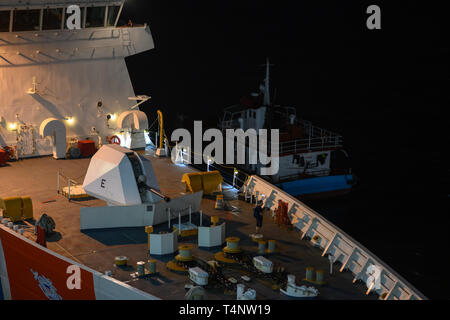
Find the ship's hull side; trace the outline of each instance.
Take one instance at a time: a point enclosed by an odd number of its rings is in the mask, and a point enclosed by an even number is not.
[[[330,176],[319,177],[303,179],[281,183],[277,186],[292,196],[306,198],[317,198],[335,196],[349,193],[351,191],[353,176],[351,175],[334,175]]]
[[[0,276],[2,284],[3,298],[15,300],[106,300],[113,299],[130,300],[154,300],[158,298],[102,274],[70,259],[64,257],[35,243],[0,224]],[[70,284],[76,283],[73,277],[77,268],[81,279],[79,288],[71,288]]]

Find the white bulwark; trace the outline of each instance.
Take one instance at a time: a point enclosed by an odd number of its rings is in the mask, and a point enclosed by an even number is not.
[[[68,140],[89,138],[97,142],[105,143],[106,137],[124,133],[130,135],[148,128],[118,128],[117,120],[123,112],[128,111],[136,103],[128,99],[135,96],[124,58],[155,48],[148,24],[121,27],[117,25],[124,1],[36,1],[1,1],[0,6],[0,147],[8,146],[16,148],[20,158],[54,154],[55,137],[44,137],[39,134],[39,128],[44,121],[51,118],[59,120],[66,126],[67,132],[65,137],[55,138]],[[67,6],[75,3],[81,7],[81,30],[68,30],[65,24],[67,17]],[[141,144],[133,147],[146,147]]]
[[[268,209],[275,210],[280,200],[288,205],[288,216],[293,226],[300,231],[301,239],[310,241],[316,246],[322,249],[322,256],[327,255],[331,263],[337,263],[341,265],[340,272],[346,270],[354,274],[354,282],[361,281],[369,287],[367,293],[373,291],[378,294],[381,300],[422,300],[427,299],[423,294],[375,255],[332,223],[297,199],[257,176],[251,176],[243,187],[245,194],[252,195],[258,200],[263,200],[263,206]],[[378,278],[371,276],[370,268],[379,270]]]

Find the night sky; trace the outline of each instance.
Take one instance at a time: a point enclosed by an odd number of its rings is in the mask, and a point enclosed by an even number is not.
[[[223,108],[238,102],[241,96],[257,90],[264,76],[263,64],[268,56],[272,64],[272,93],[277,92],[275,103],[296,107],[299,116],[327,129],[343,134],[345,147],[351,157],[353,168],[360,182],[349,197],[310,204],[381,258],[430,298],[449,298],[443,282],[448,277],[440,253],[442,244],[449,243],[447,218],[448,211],[448,160],[441,155],[449,147],[448,120],[444,112],[450,104],[450,52],[447,11],[438,5],[423,1],[358,2],[352,1],[216,1],[187,0],[177,1],[128,0],[122,16],[124,24],[130,17],[136,23],[149,23],[155,42],[155,50],[126,59],[136,94],[150,94],[153,98],[144,108],[152,122],[157,108],[162,110],[167,120],[168,135],[175,128],[190,128],[195,120],[203,120],[204,126],[216,127]],[[366,9],[369,4],[379,4],[382,11],[382,30],[369,31],[366,27]]]

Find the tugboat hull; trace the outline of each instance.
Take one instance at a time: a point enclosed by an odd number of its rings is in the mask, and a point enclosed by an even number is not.
[[[350,192],[352,187],[353,175],[339,175],[335,176],[328,176],[312,178],[303,179],[281,183],[276,186],[293,196],[302,198],[303,199],[310,199],[331,197],[346,194]]]

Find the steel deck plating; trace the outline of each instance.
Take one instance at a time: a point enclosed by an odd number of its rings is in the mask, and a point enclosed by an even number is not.
[[[158,275],[145,279],[134,278],[129,275],[136,272],[136,262],[149,260],[147,237],[144,228],[126,228],[80,232],[80,207],[106,205],[102,200],[69,201],[61,195],[56,194],[56,178],[58,170],[80,182],[88,167],[90,159],[66,160],[55,160],[49,157],[43,157],[13,162],[1,169],[2,180],[8,182],[0,185],[0,193],[2,197],[30,195],[33,200],[35,219],[44,213],[53,217],[56,223],[56,234],[48,240],[47,248],[57,253],[102,273],[108,270],[112,271],[112,277],[118,280],[163,299],[185,299],[185,284],[189,282],[188,277],[168,271],[165,264],[174,258],[174,255],[160,257],[152,256],[157,262]],[[277,241],[277,252],[269,257],[275,265],[281,265],[290,273],[295,274],[299,284],[304,284],[299,280],[304,278],[306,267],[325,270],[326,286],[317,286],[320,292],[319,299],[377,299],[377,295],[365,295],[367,288],[363,283],[352,284],[353,274],[346,272],[339,272],[337,265],[331,277],[328,272],[330,263],[327,258],[321,256],[322,250],[313,246],[310,242],[301,240],[299,232],[295,230],[289,231],[278,227],[269,216],[265,214],[262,232],[266,239],[273,239]],[[215,199],[203,198],[201,208],[203,212],[203,225],[208,225],[211,216],[218,215],[227,225],[227,236],[239,237],[241,247],[248,252],[257,253],[257,247],[249,235],[254,233],[254,221],[251,204],[237,199],[236,190],[229,187],[224,190],[226,199],[232,199],[231,204],[241,210],[237,213],[214,210]],[[162,192],[171,197],[179,196],[185,193],[185,188],[181,181],[182,174],[195,171],[188,166],[176,166],[167,158],[156,158],[151,150],[141,151],[151,160]],[[273,290],[268,282],[251,276],[251,281],[245,285],[256,290],[258,299],[289,299],[277,290]],[[195,237],[185,240],[181,238],[180,243],[190,243],[194,245],[193,255],[206,261],[214,260],[214,254],[223,248],[207,249],[197,248]],[[222,289],[207,290],[207,299],[236,299],[235,295],[226,295]],[[129,268],[114,268],[114,257],[125,255],[129,258]],[[224,269],[224,276],[238,278],[246,274],[234,267]],[[167,224],[155,226],[155,232],[168,231]],[[198,214],[193,214],[192,222],[198,225],[200,219]],[[34,240],[34,236],[29,232],[25,232],[26,237]]]

